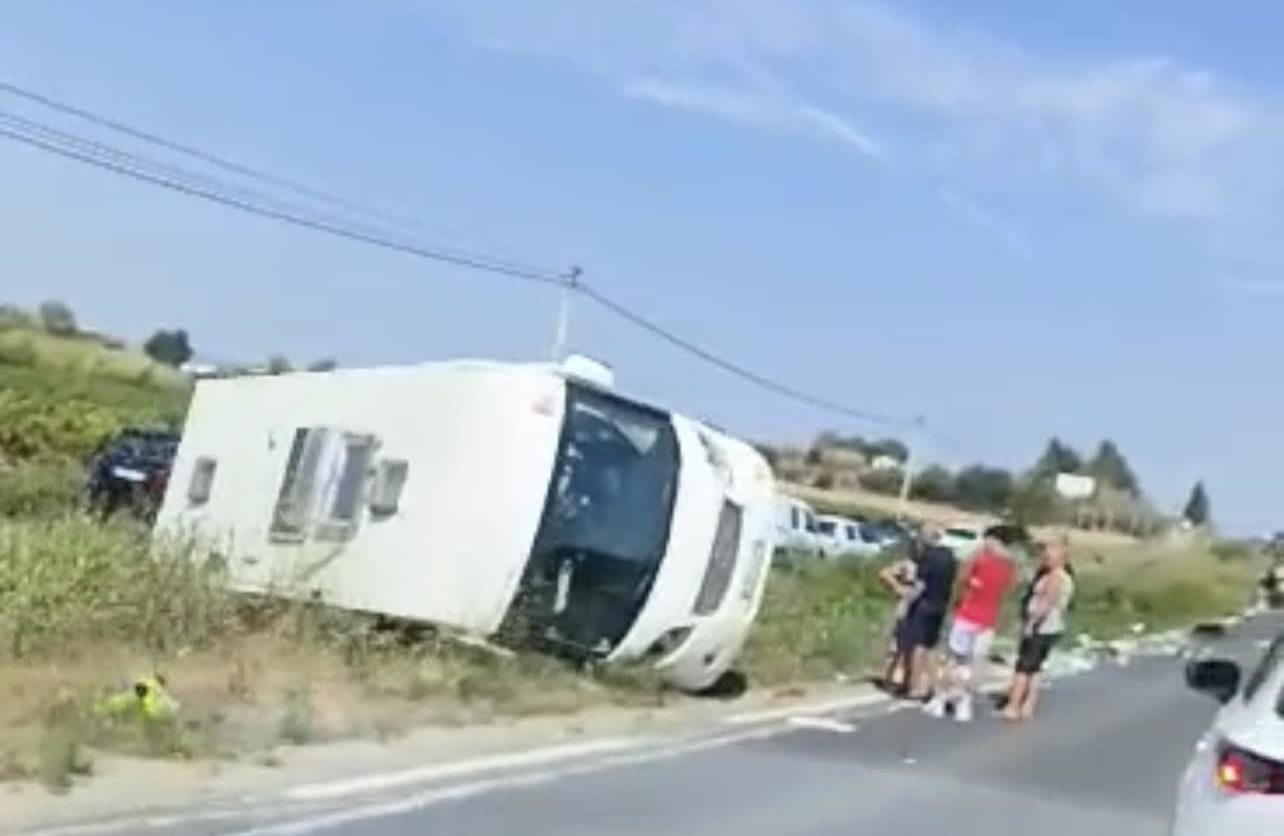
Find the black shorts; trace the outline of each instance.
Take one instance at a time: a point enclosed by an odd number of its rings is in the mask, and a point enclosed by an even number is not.
[[[910,650],[921,647],[931,649],[939,644],[945,618],[945,609],[921,606],[911,606],[910,610],[901,621],[898,630],[898,645],[901,650]]]
[[[1056,634],[1036,634],[1023,637],[1019,645],[1015,669],[1017,673],[1027,675],[1035,675],[1041,671],[1050,653],[1060,636]]]

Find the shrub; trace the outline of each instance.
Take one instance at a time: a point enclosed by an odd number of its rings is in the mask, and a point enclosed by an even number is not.
[[[0,471],[0,518],[17,518],[50,517],[65,514],[73,509],[78,498],[82,475],[80,469],[69,464],[51,463],[47,464],[26,464],[9,471]]]
[[[65,651],[71,645],[110,639],[135,647],[161,651],[180,646],[199,646],[227,629],[234,611],[216,569],[196,563],[181,548],[161,548],[153,554],[147,530],[125,522],[103,525],[85,517],[70,515],[51,520],[0,523],[0,654],[19,658]]]

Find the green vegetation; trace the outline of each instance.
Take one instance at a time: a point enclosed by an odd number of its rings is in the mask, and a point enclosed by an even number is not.
[[[51,334],[22,326],[0,326],[0,467],[36,461],[82,460],[107,436],[126,424],[178,424],[185,410],[188,392],[181,376],[141,355],[107,347],[99,336]]]
[[[1145,500],[1139,481],[1116,443],[1109,439],[1102,440],[1089,458],[1054,436],[1029,468],[1019,472],[977,461],[954,471],[939,464],[929,464],[914,473],[909,485],[910,500],[953,506],[960,510],[1008,518],[1027,525],[1063,524],[1091,530],[1105,530],[1144,536],[1160,531],[1167,522]],[[898,496],[905,484],[904,466],[909,459],[907,447],[895,439],[871,441],[825,431],[806,451],[767,450],[777,477],[792,484],[828,490],[857,490],[887,496]],[[1054,485],[1059,474],[1076,474],[1093,477],[1096,491],[1090,498],[1069,501],[1058,494]]]

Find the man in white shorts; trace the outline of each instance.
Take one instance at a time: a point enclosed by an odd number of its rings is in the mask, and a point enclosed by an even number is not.
[[[943,717],[952,711],[952,716],[961,723],[972,720],[974,683],[988,654],[1004,598],[1016,577],[1016,570],[1003,543],[996,538],[987,535],[983,548],[963,567],[961,596],[955,611],[948,642],[950,660],[935,698],[928,704],[927,711],[935,716]]]

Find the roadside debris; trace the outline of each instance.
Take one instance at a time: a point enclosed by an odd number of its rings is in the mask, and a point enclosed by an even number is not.
[[[137,678],[133,682],[102,698],[94,706],[94,712],[100,716],[121,720],[133,717],[148,721],[168,720],[174,717],[179,709],[179,703],[169,692],[165,678],[159,672],[150,675]]]

